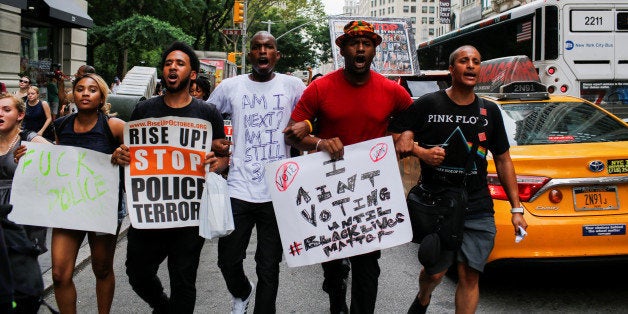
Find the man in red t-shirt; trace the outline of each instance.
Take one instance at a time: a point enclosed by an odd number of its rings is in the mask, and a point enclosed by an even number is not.
[[[334,41],[340,48],[340,54],[345,58],[345,66],[314,81],[306,88],[295,108],[284,134],[287,143],[305,151],[315,150],[328,152],[332,159],[343,158],[344,146],[384,136],[386,135],[389,121],[392,115],[409,107],[412,102],[410,95],[403,87],[370,69],[376,48],[383,39],[375,33],[372,25],[364,21],[351,21],[344,28],[344,33]],[[378,262],[380,251],[349,257],[353,269],[351,299],[351,312],[366,313],[373,313],[375,309],[378,279],[380,272]],[[330,294],[330,309],[332,313],[347,312],[346,298],[346,270],[341,259],[322,263],[325,277],[324,289]],[[314,119],[318,122],[318,136],[307,136],[299,141],[294,123]]]

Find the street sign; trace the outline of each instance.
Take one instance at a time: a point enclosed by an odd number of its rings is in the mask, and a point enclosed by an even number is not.
[[[238,36],[242,34],[242,29],[222,29],[222,33],[225,35],[236,35]]]

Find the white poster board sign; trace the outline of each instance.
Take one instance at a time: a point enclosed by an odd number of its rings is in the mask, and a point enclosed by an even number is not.
[[[205,170],[203,164],[206,154],[211,150],[212,133],[211,122],[202,119],[167,116],[160,118],[150,118],[132,121],[125,125],[124,142],[129,147],[131,159],[129,166],[125,170],[125,177],[127,196],[127,202],[130,220],[135,229],[157,229],[198,226],[200,203],[203,190]]]
[[[405,197],[393,143],[391,137],[383,137],[344,147],[344,158],[336,161],[329,160],[329,153],[322,152],[274,162],[267,165],[265,178],[270,189],[281,238],[285,258],[290,267],[308,265],[362,254],[407,243],[412,240],[412,231]]]
[[[110,155],[77,147],[24,142],[27,147],[27,152],[19,161],[12,184],[11,201],[13,209],[8,218],[21,224],[101,232],[115,234],[117,227],[119,176],[119,168],[110,164]]]

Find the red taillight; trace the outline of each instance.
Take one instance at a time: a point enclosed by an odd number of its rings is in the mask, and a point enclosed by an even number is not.
[[[547,89],[548,93],[552,94],[553,93],[555,92],[555,86],[549,86]]]
[[[532,196],[542,187],[548,182],[549,182],[550,178],[545,177],[531,176],[517,176],[517,180],[519,196],[520,200],[525,202],[529,201]],[[498,178],[496,174],[489,174],[487,177],[489,191],[493,199],[504,200],[508,200],[506,193]]]
[[[550,75],[551,75],[555,74],[556,70],[556,68],[554,67],[549,67],[547,70],[547,74]]]
[[[560,91],[563,93],[566,93],[568,89],[568,86],[567,85],[563,85],[560,87]]]

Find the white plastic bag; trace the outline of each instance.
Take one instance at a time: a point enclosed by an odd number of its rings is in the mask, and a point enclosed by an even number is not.
[[[234,225],[231,204],[227,186],[227,181],[220,175],[213,172],[206,172],[205,179],[205,185],[201,200],[199,218],[199,235],[208,239],[225,236],[231,233],[234,229]]]

